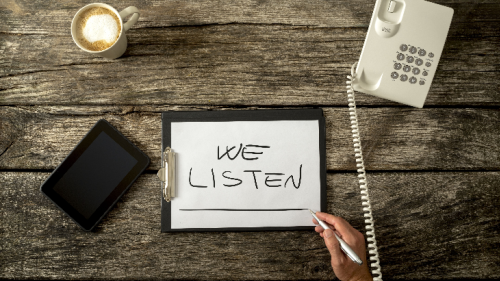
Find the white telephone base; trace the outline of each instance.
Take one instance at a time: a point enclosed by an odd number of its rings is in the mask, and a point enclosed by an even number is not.
[[[354,90],[412,106],[422,108],[429,90],[438,65],[453,15],[453,9],[422,0],[377,0],[356,72],[356,78],[353,84]]]

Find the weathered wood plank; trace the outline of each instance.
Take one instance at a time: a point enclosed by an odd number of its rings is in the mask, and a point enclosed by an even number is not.
[[[334,276],[329,263],[329,255],[321,240],[313,231],[289,232],[260,232],[186,233],[160,234],[160,195],[158,182],[153,174],[143,174],[94,232],[89,233],[82,231],[39,192],[39,186],[50,173],[0,172],[0,214],[1,218],[0,233],[2,254],[0,258],[0,278],[44,278],[65,279],[69,278],[130,279],[330,279]],[[500,221],[500,208],[497,184],[500,180],[500,172],[443,172],[417,173],[368,173],[378,244],[384,279],[414,279],[425,280],[430,277],[438,279],[461,278],[500,278],[500,234],[497,226]],[[346,218],[355,228],[364,231],[359,192],[355,173],[328,174],[328,211]]]
[[[371,194],[377,233],[377,241],[382,260],[382,267],[387,272],[394,270],[402,273],[399,279],[421,279],[464,278],[499,279],[500,249],[499,226],[500,220],[500,196],[498,192],[499,173],[465,173],[419,173],[375,174],[369,175],[368,179],[371,184]]]
[[[309,9],[311,15],[304,20],[317,19],[315,24],[293,23],[300,26],[286,26],[288,21],[279,17],[264,19],[256,16],[252,22],[220,19],[233,15],[224,13],[208,14],[211,9],[222,8],[218,5],[206,10],[204,20],[194,26],[184,23],[178,27],[168,21],[166,6],[157,7],[150,3],[144,4],[144,16],[129,33],[129,47],[123,58],[112,61],[91,56],[82,51],[72,42],[69,27],[72,15],[81,4],[61,4],[57,7],[47,6],[46,13],[40,12],[34,17],[28,14],[20,16],[8,9],[3,9],[5,31],[0,40],[0,105],[69,104],[138,104],[227,105],[294,106],[307,105],[328,106],[345,104],[345,80],[352,64],[359,58],[372,8],[371,5],[351,5],[369,15],[361,17],[343,13],[341,9],[314,11],[323,5],[338,5],[314,0]],[[453,5],[456,11],[443,56],[426,104],[435,106],[450,105],[500,106],[498,77],[500,57],[496,50],[500,47],[498,36],[500,4]],[[362,94],[358,99],[359,104],[382,105],[395,105],[396,103]],[[336,23],[322,28],[322,21],[329,18],[355,19],[361,23],[352,22],[346,25]],[[200,9],[187,6],[173,8],[176,13],[194,12]],[[300,9],[304,5],[279,3],[286,9]],[[285,16],[294,21],[297,14],[289,11]],[[37,7],[23,2],[19,7]],[[285,24],[272,25],[281,19]],[[260,10],[253,10],[255,16]]]
[[[161,110],[225,110],[234,108],[323,106],[327,122],[328,212],[343,216],[358,229],[364,228],[355,173],[342,173],[354,169],[351,138],[348,127],[344,81],[351,64],[359,58],[373,8],[374,0],[332,1],[319,0],[261,1],[224,0],[220,1],[106,1],[119,9],[135,4],[141,11],[141,20],[128,32],[129,48],[123,58],[112,61],[90,56],[79,50],[72,41],[69,28],[72,17],[87,1],[2,0],[0,4],[0,106],[0,149],[0,278],[117,279],[333,279],[328,254],[321,240],[313,232],[203,233],[161,234],[158,182],[152,172],[144,174],[93,233],[83,232],[41,195],[38,188],[50,173],[4,171],[6,170],[54,169],[94,123],[101,118],[106,118],[152,158],[150,172],[159,168]],[[393,106],[397,104],[363,94],[357,96],[358,103],[370,107],[358,109],[367,169],[374,171],[410,170],[406,172],[368,172],[369,181],[384,279],[500,278],[500,207],[498,191],[500,156],[498,137],[500,133],[499,54],[500,3],[496,0],[474,1],[441,0],[433,2],[455,8],[455,13],[438,71],[425,106],[442,107],[419,110],[403,108],[370,108],[375,106]],[[473,171],[432,172],[428,170],[477,170]]]
[[[358,59],[363,43],[361,35],[354,41],[335,41],[335,33],[325,30],[296,32],[278,27],[259,27],[249,26],[234,28],[236,34],[226,42],[195,42],[184,37],[195,37],[200,40],[210,34],[221,34],[232,27],[220,26],[194,29],[182,28],[176,32],[168,32],[168,38],[181,40],[171,45],[153,43],[163,31],[151,31],[145,34],[150,38],[131,38],[129,50],[123,59],[112,61],[91,57],[76,48],[70,38],[55,38],[49,41],[67,40],[49,55],[44,47],[39,49],[35,59],[23,55],[40,39],[25,38],[19,42],[12,41],[12,56],[7,56],[5,76],[0,79],[1,94],[0,103],[5,104],[189,104],[250,105],[345,105],[345,77],[350,71],[350,65]],[[492,50],[500,47],[499,42],[472,42],[466,45],[460,40],[450,40],[430,93],[426,105],[499,104],[497,75],[498,71],[498,55]],[[391,102],[363,94],[358,99],[360,104],[395,105]],[[237,36],[248,36],[253,31],[259,41],[239,44]],[[290,42],[290,37],[314,36],[318,38],[293,38],[300,41]],[[476,55],[470,55],[465,49],[478,51]],[[264,29],[275,29],[267,34]],[[269,40],[265,37],[274,37],[276,41]],[[69,53],[65,52],[65,48],[72,49]],[[171,34],[184,32],[189,34]],[[147,42],[134,41],[143,39]]]
[[[497,139],[500,134],[500,109],[451,109],[359,108],[359,118],[366,168],[372,170],[498,170],[500,166],[500,144]],[[214,107],[177,107],[173,106],[159,107],[136,106],[112,107],[105,106],[47,107],[0,107],[0,169],[54,169],[72,149],[98,119],[104,118],[109,121],[151,158],[150,170],[158,170],[160,162],[161,138],[161,110],[172,110],[229,109]],[[324,108],[326,123],[327,169],[332,170],[355,170],[353,154],[352,140],[347,108]]]
[[[276,24],[300,26],[331,27],[368,27],[375,1],[355,0],[347,2],[339,0],[330,1],[320,0],[256,1],[234,0],[208,1],[125,1],[114,0],[105,2],[120,11],[130,5],[135,5],[141,12],[141,18],[135,27],[160,27],[239,23],[262,24]],[[0,9],[4,25],[0,26],[0,31],[21,34],[46,34],[63,35],[76,11],[90,2],[84,0],[72,1],[55,1],[50,4],[43,1],[17,0],[4,0]],[[498,2],[494,0],[479,1],[475,0],[440,0],[432,2],[454,8],[454,23],[490,20],[498,21]]]

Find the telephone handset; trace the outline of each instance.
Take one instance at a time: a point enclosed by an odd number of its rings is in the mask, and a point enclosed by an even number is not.
[[[422,108],[438,65],[453,15],[453,9],[422,0],[377,0],[368,31],[356,71],[357,79],[353,84],[354,90],[412,106]]]
[[[442,52],[453,14],[453,9],[422,0],[377,0],[359,62],[353,64],[347,85],[349,111],[359,183],[366,226],[367,244],[372,275],[374,281],[382,281],[382,276],[377,247],[372,213],[365,170],[357,116],[354,90],[412,106],[422,108],[431,85]]]

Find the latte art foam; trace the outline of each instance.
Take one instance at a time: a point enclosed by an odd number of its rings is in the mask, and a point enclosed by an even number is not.
[[[121,22],[114,12],[108,9],[101,7],[94,7],[86,10],[80,15],[77,27],[77,37],[80,44],[85,48],[91,51],[101,51],[105,50],[113,45],[119,37],[121,29]]]
[[[109,43],[113,43],[119,35],[117,22],[115,20],[112,16],[106,14],[102,15],[94,15],[90,17],[87,21],[85,26],[83,30],[83,35],[85,39],[91,43],[93,43],[100,40],[104,40]]]

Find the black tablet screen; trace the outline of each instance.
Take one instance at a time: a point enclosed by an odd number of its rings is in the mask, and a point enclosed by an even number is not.
[[[91,216],[123,179],[128,174],[138,161],[123,148],[118,144],[105,132],[101,132],[97,137],[54,186],[54,190],[88,220]]]

